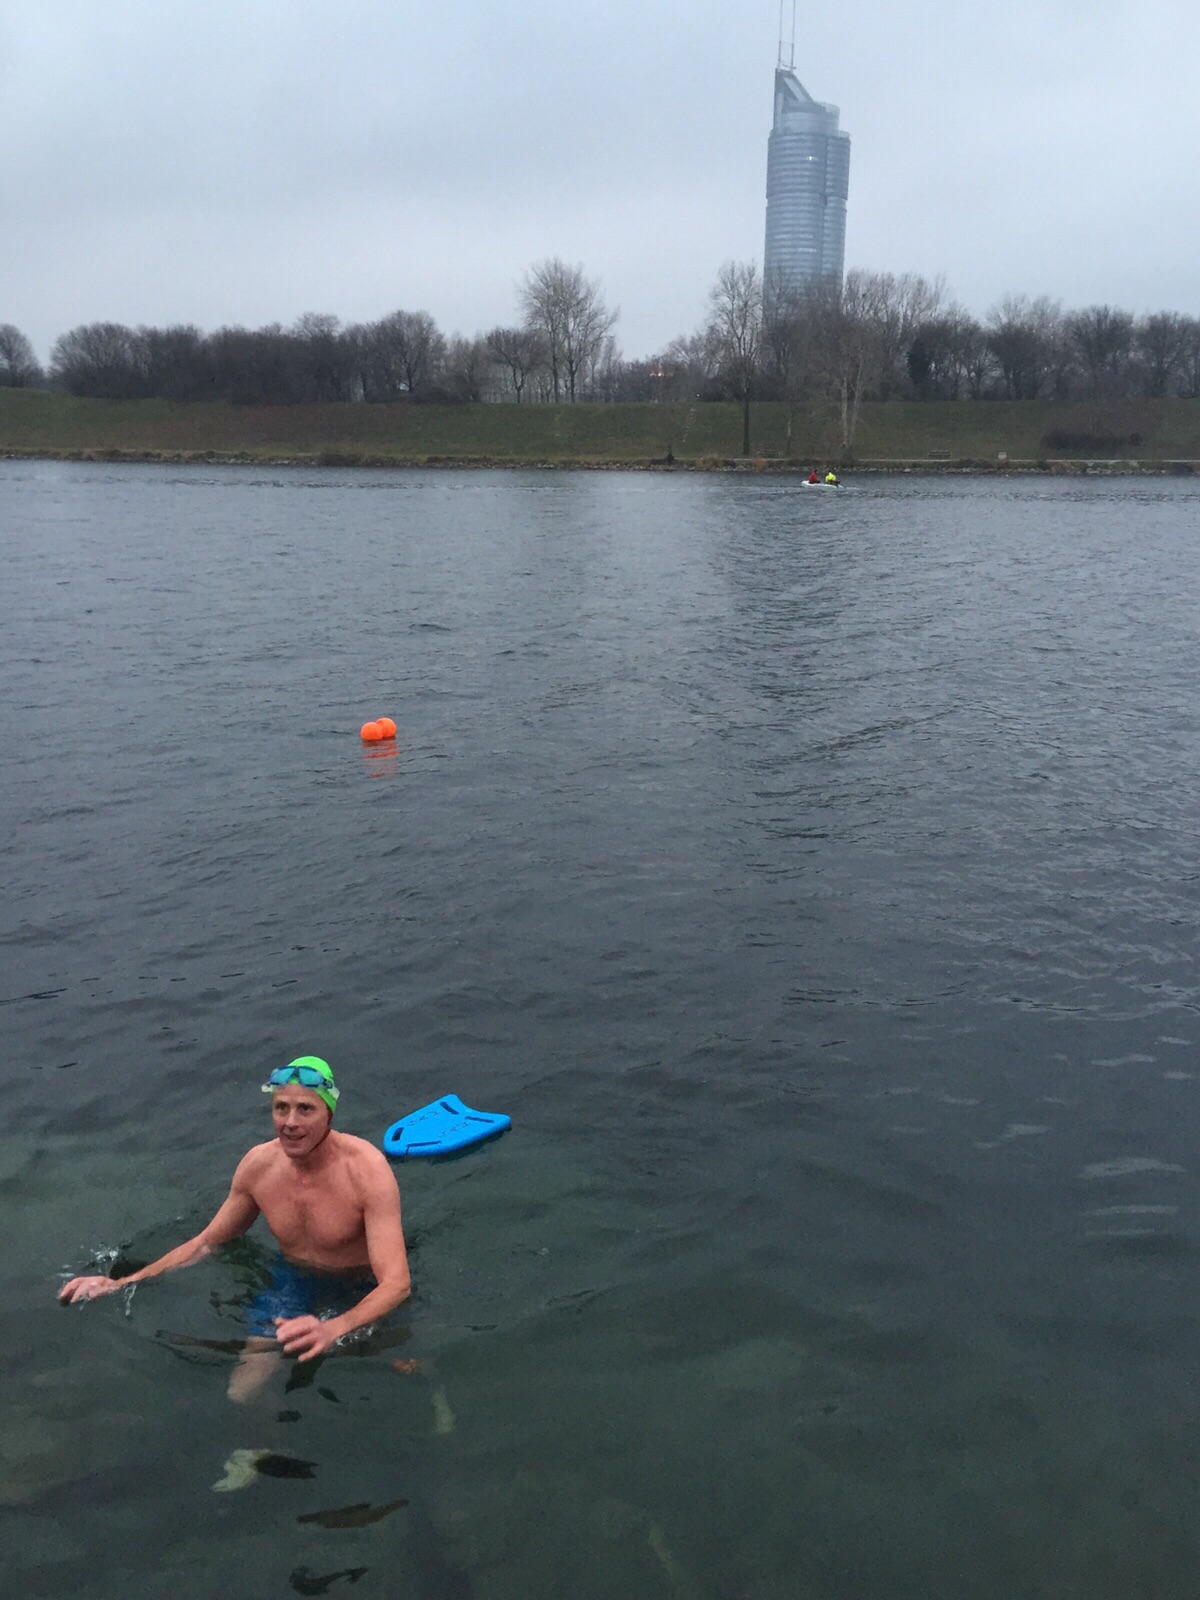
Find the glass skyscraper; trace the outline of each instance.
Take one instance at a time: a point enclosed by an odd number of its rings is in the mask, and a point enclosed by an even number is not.
[[[797,287],[820,278],[840,284],[843,272],[851,138],[839,129],[839,109],[813,100],[790,68],[782,65],[775,72],[774,120],[768,147],[766,231],[763,279],[768,291]]]

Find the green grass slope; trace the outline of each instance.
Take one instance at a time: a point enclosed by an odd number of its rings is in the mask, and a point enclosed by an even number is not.
[[[0,454],[82,457],[238,458],[253,461],[404,464],[428,462],[644,465],[671,456],[681,464],[719,466],[738,457],[741,437],[740,409],[732,404],[561,405],[306,405],[287,407],[246,407],[220,403],[125,402],[85,400],[45,391],[0,389]],[[994,464],[1001,452],[1018,462],[1113,458],[1151,462],[1200,460],[1200,401],[1170,400],[1107,405],[1045,402],[877,403],[864,405],[852,456],[856,462],[939,464],[958,461]],[[767,402],[752,407],[752,447],[756,457],[807,465],[841,458],[839,420],[830,410],[794,412],[789,451],[787,407]],[[1055,430],[1097,444],[1054,449],[1045,440]]]

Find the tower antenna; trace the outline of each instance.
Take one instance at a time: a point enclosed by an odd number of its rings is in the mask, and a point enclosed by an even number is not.
[[[790,39],[785,39],[785,8],[786,0],[779,0],[779,36],[777,65],[780,69],[795,70],[796,0],[791,0],[791,18]]]

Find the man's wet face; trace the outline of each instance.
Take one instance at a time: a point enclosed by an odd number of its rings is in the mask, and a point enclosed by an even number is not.
[[[289,1156],[301,1157],[311,1152],[325,1136],[331,1119],[331,1112],[316,1092],[298,1085],[289,1085],[274,1090],[272,1098],[272,1114],[276,1134],[282,1147]]]

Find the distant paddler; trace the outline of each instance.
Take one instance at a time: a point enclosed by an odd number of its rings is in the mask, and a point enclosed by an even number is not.
[[[59,1291],[63,1304],[92,1299],[205,1259],[216,1249],[245,1234],[261,1213],[280,1247],[270,1282],[247,1307],[248,1338],[229,1384],[230,1399],[246,1400],[269,1378],[283,1353],[307,1362],[325,1353],[338,1339],[385,1316],[410,1295],[410,1281],[396,1178],[383,1153],[362,1139],[331,1129],[339,1092],[327,1062],[307,1055],[271,1072],[261,1089],[270,1095],[275,1138],[252,1148],[237,1166],[227,1198],[203,1231],[148,1265],[118,1280],[105,1275],[75,1277]]]
[[[827,473],[824,480],[826,486],[836,487],[840,486],[839,478],[834,470],[830,469]]]

